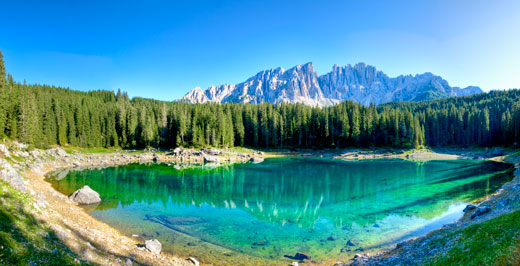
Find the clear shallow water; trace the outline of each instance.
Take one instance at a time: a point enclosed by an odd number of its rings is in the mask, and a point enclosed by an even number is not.
[[[466,203],[492,193],[512,177],[512,169],[508,164],[478,161],[435,161],[417,162],[401,160],[371,160],[349,161],[313,158],[275,158],[259,164],[238,164],[215,168],[195,168],[179,170],[163,164],[131,165],[102,169],[71,171],[62,180],[50,179],[56,189],[67,195],[86,184],[100,193],[103,202],[92,210],[91,215],[119,229],[126,234],[140,234],[147,238],[158,238],[169,251],[183,255],[194,255],[203,261],[221,265],[227,264],[264,265],[290,261],[285,255],[293,255],[298,251],[310,253],[316,262],[351,258],[354,253],[388,247],[407,238],[420,235],[460,218]]]

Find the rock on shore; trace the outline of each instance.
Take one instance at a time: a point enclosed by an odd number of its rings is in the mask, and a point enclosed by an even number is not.
[[[0,179],[8,183],[14,188],[22,192],[26,192],[26,187],[24,183],[23,179],[17,171],[4,159],[0,159]]]
[[[86,205],[95,204],[101,202],[101,199],[98,193],[90,188],[89,186],[85,186],[80,189],[74,192],[69,198],[73,201],[78,202],[76,203]]]
[[[251,162],[256,163],[260,163],[264,161],[264,159],[260,157],[252,157],[250,160]]]
[[[156,239],[151,239],[153,240],[149,240],[145,241],[145,245],[146,249],[150,251],[151,253],[156,254],[160,254],[160,253],[162,249],[162,244]]]

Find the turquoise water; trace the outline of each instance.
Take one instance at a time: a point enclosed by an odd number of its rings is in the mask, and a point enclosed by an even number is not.
[[[291,261],[288,257],[300,251],[312,254],[312,260],[317,263],[349,258],[355,253],[371,251],[388,247],[405,239],[423,234],[460,218],[467,202],[486,196],[512,178],[512,168],[506,164],[484,161],[437,161],[373,160],[346,161],[318,158],[293,158],[270,158],[259,164],[236,164],[213,168],[197,167],[185,169],[159,164],[137,164],[101,169],[70,171],[62,180],[50,179],[57,190],[67,195],[86,184],[100,193],[103,202],[89,210],[91,215],[119,229],[127,235],[138,234],[144,239],[156,238],[163,242],[166,250],[183,256],[194,255],[204,262],[219,265],[265,265]]]

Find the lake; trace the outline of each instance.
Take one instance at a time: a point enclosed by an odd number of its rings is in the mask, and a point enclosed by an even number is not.
[[[291,257],[297,252],[307,252],[316,263],[333,263],[339,260],[347,261],[356,253],[371,252],[391,247],[396,243],[441,227],[462,217],[462,211],[467,203],[490,194],[513,178],[511,165],[488,161],[459,160],[455,161],[414,161],[391,159],[347,161],[312,157],[267,158],[263,163],[232,164],[216,167],[204,166],[194,167],[160,164],[133,164],[102,169],[72,170],[63,178],[48,178],[57,190],[68,195],[86,184],[100,193],[103,203],[86,209],[92,216],[117,228],[126,235],[138,234],[143,239],[158,238],[163,244],[164,250],[183,256],[194,256],[203,262],[218,265],[278,265],[292,261]]]

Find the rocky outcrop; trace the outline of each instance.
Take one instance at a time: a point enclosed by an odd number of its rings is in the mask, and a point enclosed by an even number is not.
[[[252,157],[250,160],[251,162],[256,163],[260,163],[264,161],[265,160],[261,157]]]
[[[14,188],[22,192],[26,192],[26,187],[23,179],[16,169],[15,169],[4,159],[0,159],[0,179],[6,182],[12,186]]]
[[[334,65],[331,72],[321,76],[314,71],[312,63],[308,63],[286,70],[279,68],[263,71],[243,82],[235,85],[226,84],[218,86],[212,86],[205,90],[197,87],[178,100],[183,102],[198,103],[214,102],[225,103],[279,103],[283,102],[300,103],[316,106],[326,106],[336,104],[345,100],[351,100],[364,104],[374,103],[379,104],[394,101],[413,101],[430,100],[444,97],[457,96],[466,96],[483,92],[480,88],[471,86],[466,88],[451,87],[446,80],[431,73],[426,73],[418,75],[402,75],[392,79],[372,66],[360,63],[353,66],[349,65],[342,67]]]
[[[6,145],[2,144],[0,144],[0,156],[5,157],[9,157],[10,155],[10,153]]]
[[[95,204],[101,202],[101,199],[98,193],[90,188],[89,186],[85,186],[80,189],[74,192],[69,198],[71,200],[78,203],[79,204],[86,205]]]
[[[218,163],[220,162],[219,158],[215,156],[205,155],[204,158],[204,162],[207,163]]]
[[[156,239],[151,239],[153,240],[149,240],[145,241],[145,248],[149,251],[154,254],[160,254],[162,249],[162,244]]]
[[[472,213],[471,218],[472,219],[473,219],[484,214],[489,212],[491,210],[490,207],[487,206],[483,206],[478,208]]]
[[[203,152],[207,154],[215,156],[218,155],[222,155],[222,152],[220,150],[213,148],[209,149],[204,149]]]

